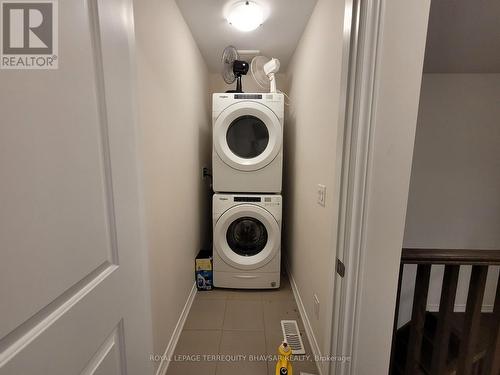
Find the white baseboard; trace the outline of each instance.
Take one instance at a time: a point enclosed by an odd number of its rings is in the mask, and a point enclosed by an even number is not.
[[[322,357],[322,355],[317,341],[312,328],[311,324],[300,295],[298,289],[297,285],[290,270],[290,267],[286,263],[286,271],[288,275],[293,293],[295,299],[297,304],[302,321],[304,325],[307,337],[312,349],[314,357],[318,358]],[[316,362],[316,364],[319,375],[324,375],[324,372],[322,368],[320,363]]]
[[[178,341],[189,313],[195,297],[197,292],[196,282],[194,283],[182,311],[172,335],[163,355],[160,364],[156,373],[156,375],[165,375],[168,369],[170,362],[170,358],[172,358]]]

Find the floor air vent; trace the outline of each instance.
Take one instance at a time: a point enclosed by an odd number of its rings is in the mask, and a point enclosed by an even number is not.
[[[292,350],[292,354],[297,355],[301,355],[305,354],[305,350],[299,330],[298,325],[296,320],[282,320],[281,323],[284,339],[290,346]]]

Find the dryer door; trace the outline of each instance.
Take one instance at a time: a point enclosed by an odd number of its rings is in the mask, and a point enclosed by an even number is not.
[[[279,224],[269,212],[263,208],[252,204],[242,204],[233,207],[228,210],[220,217],[215,226],[214,231],[214,248],[222,259],[228,264],[239,269],[257,269],[268,263],[280,250],[281,233]]]
[[[254,171],[264,167],[274,160],[282,146],[282,127],[276,114],[266,106],[252,101],[243,101],[234,104],[225,109],[216,120],[213,129],[213,136],[214,148],[223,162],[235,169],[243,171]]]

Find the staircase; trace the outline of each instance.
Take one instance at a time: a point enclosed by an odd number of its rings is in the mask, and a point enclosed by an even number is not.
[[[422,345],[416,374],[424,374],[428,375],[432,374],[432,358],[434,351],[438,322],[439,314],[427,312],[425,319]],[[472,368],[472,374],[483,374],[484,363],[488,352],[488,343],[491,342],[495,324],[494,323],[493,314],[481,314],[481,322],[479,332],[479,340],[473,353]],[[465,313],[454,313],[451,318],[451,328],[447,355],[445,362],[446,366],[443,375],[453,375],[457,373],[460,343],[463,336],[463,326],[465,317]],[[410,332],[410,322],[397,330],[395,345],[394,375],[405,375],[404,370],[406,366],[406,356],[408,347]]]
[[[446,375],[450,374],[463,375],[500,375],[500,281],[497,285],[496,297],[492,313],[482,313],[481,309],[489,266],[500,265],[500,250],[459,250],[425,249],[403,249],[401,264],[393,336],[393,342],[389,375]],[[403,269],[406,264],[417,264],[417,271],[411,321],[402,327],[397,328]],[[433,313],[426,311],[431,267],[438,264],[445,265],[439,312]],[[472,270],[465,313],[454,312],[455,300],[460,269],[461,265],[472,265]]]

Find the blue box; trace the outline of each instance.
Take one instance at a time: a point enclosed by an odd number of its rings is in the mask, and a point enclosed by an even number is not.
[[[212,252],[209,250],[201,250],[195,259],[195,279],[198,290],[213,290],[213,275],[212,256]]]

